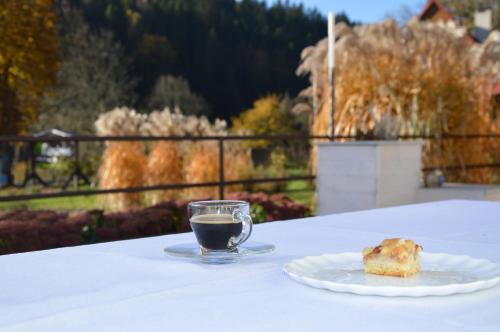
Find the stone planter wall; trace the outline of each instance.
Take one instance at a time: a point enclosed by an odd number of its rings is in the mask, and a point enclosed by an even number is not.
[[[319,143],[318,148],[317,193],[317,215],[361,210],[412,203],[416,201],[416,193],[420,186],[422,141],[359,141],[357,142],[338,142]]]

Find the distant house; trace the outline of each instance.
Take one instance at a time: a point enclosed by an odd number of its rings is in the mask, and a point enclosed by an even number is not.
[[[442,21],[446,22],[449,21],[453,21],[461,26],[461,22],[458,21],[450,11],[436,0],[429,0],[422,11],[418,17],[422,21],[428,21],[428,20],[437,22]]]
[[[477,10],[474,15],[474,28],[469,31],[468,35],[471,40],[478,43],[483,43],[494,31],[495,37],[499,32],[494,30],[492,27],[492,16],[493,14],[491,9]],[[449,22],[450,20],[459,26],[463,25],[462,20],[437,0],[429,0],[418,17],[421,21]],[[500,40],[497,36],[496,41],[500,43]]]
[[[471,42],[482,43],[486,41],[490,36],[493,42],[500,43],[500,32],[492,28],[492,9],[485,9],[480,11],[476,11],[474,15],[474,28],[468,32],[468,37]],[[438,0],[429,0],[417,18],[421,21],[448,22],[451,21],[458,25],[463,25],[460,18],[453,14],[453,12],[440,3]],[[491,94],[493,97],[493,101],[500,108],[500,82],[498,82],[492,86]]]
[[[40,163],[54,163],[58,162],[62,158],[66,158],[74,156],[74,143],[65,141],[63,142],[38,142],[35,147],[36,161]],[[35,137],[43,138],[46,137],[70,137],[75,136],[75,133],[68,132],[57,129],[48,129],[34,134]]]

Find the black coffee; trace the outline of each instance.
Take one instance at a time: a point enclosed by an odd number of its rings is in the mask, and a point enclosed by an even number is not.
[[[227,214],[207,214],[205,215],[195,216],[190,219],[192,229],[200,245],[206,249],[215,250],[223,250],[228,249],[228,243],[231,237],[236,237],[240,235],[242,231],[242,222],[235,223],[231,215]]]

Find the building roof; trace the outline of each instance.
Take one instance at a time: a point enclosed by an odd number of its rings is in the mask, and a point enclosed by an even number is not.
[[[433,20],[438,20],[446,22],[451,21],[460,26],[462,23],[460,19],[455,15],[453,13],[450,9],[443,5],[437,0],[429,0],[422,11],[418,16],[420,21]],[[467,38],[472,42],[476,42],[481,43],[485,41],[489,35],[490,31],[482,28],[474,28],[473,30],[467,33]]]
[[[35,137],[44,137],[51,136],[66,137],[70,137],[75,136],[75,133],[65,131],[57,129],[47,129],[34,134]]]
[[[447,8],[443,5],[437,0],[429,0],[417,18],[421,21],[431,20],[450,21],[454,21],[457,25],[461,25],[460,20],[453,15],[452,11]],[[472,42],[476,42],[481,43],[485,41],[488,37],[492,31],[482,28],[476,27],[469,33],[467,33],[467,38]],[[495,96],[500,96],[500,81],[493,86],[492,95]]]
[[[491,32],[492,31],[479,27],[474,27],[470,34],[478,43],[482,43],[487,40]]]
[[[451,11],[441,4],[436,0],[429,0],[422,11],[418,16],[419,20],[423,21],[431,19],[435,17],[435,15],[439,13],[441,17],[440,18],[446,21],[450,20],[455,22],[455,23],[459,24],[455,18],[452,14]]]

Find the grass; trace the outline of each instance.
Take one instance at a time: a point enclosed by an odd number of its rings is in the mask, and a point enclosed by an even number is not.
[[[30,209],[47,209],[70,210],[97,209],[103,208],[97,195],[92,195],[90,196],[80,196],[40,199],[11,202],[0,202],[0,210],[9,210],[25,208]],[[313,203],[314,190],[309,181],[301,181],[292,181],[288,183],[286,189],[283,193],[299,203],[311,207]]]
[[[11,202],[0,202],[0,211],[4,210],[23,209],[45,209],[68,210],[78,210],[103,209],[102,198],[98,195],[91,195],[89,196],[79,196],[39,199]],[[295,201],[309,207],[314,211],[314,198],[315,190],[312,181],[297,180],[288,182],[284,190],[279,192],[286,195]],[[45,190],[37,185],[26,189],[4,189],[2,195],[11,195],[43,192]],[[298,167],[289,167],[287,170],[287,176],[294,176],[306,174],[308,171]],[[84,186],[80,186],[80,190],[90,189],[90,187]]]
[[[290,181],[287,186],[286,191],[282,192],[295,201],[301,204],[311,207],[313,203],[315,190],[313,186],[311,185],[309,181],[305,181],[299,180],[301,181]]]
[[[9,210],[25,208],[30,209],[47,209],[70,210],[97,209],[101,207],[98,199],[95,195],[93,196],[84,196],[64,197],[56,198],[38,199],[22,201],[10,202],[0,202],[0,210]]]

